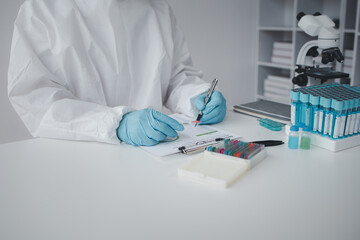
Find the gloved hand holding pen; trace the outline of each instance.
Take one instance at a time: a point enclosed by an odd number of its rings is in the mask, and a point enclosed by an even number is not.
[[[119,126],[117,130],[117,135],[119,139],[129,144],[137,146],[152,146],[157,144],[162,141],[167,137],[175,137],[178,135],[176,131],[184,131],[184,126],[174,119],[166,115],[156,111],[152,109],[144,109],[125,114],[120,122]]]
[[[199,124],[213,124],[221,122],[225,118],[226,112],[226,100],[223,96],[220,91],[214,91],[209,100],[207,104],[205,106],[205,99],[208,93],[204,93],[198,96],[195,101],[195,105],[199,111],[202,111],[202,116]]]

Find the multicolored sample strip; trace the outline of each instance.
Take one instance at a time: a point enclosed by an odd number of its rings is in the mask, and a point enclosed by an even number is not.
[[[209,146],[206,150],[210,152],[215,152],[217,153],[244,159],[250,159],[260,152],[264,150],[265,146],[261,144],[252,143],[246,142],[241,141],[237,139],[226,139],[221,142],[213,146]]]

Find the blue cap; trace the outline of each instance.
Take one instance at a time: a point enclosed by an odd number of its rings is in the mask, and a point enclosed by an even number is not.
[[[304,128],[303,126],[303,131],[308,132],[312,131],[311,130],[311,127],[309,126],[305,126]]]
[[[360,98],[356,98],[355,101],[355,107],[360,107]]]
[[[332,99],[331,107],[337,111],[342,111],[344,106],[344,102],[336,99]]]
[[[309,94],[301,92],[300,93],[300,101],[304,103],[308,103],[309,101]]]
[[[319,105],[320,101],[320,97],[319,96],[311,95],[310,96],[310,103],[313,105]]]
[[[350,109],[354,108],[355,104],[355,103],[354,99],[349,99],[349,109]]]
[[[300,92],[296,91],[296,92],[293,90],[291,90],[290,93],[290,98],[293,100],[298,101],[299,99]]]
[[[290,127],[290,131],[299,131],[299,127],[296,125],[294,125]]]
[[[349,100],[344,100],[344,103],[343,110],[347,110],[349,107]]]
[[[331,106],[331,98],[324,98],[323,103],[323,107],[326,108],[330,108]]]

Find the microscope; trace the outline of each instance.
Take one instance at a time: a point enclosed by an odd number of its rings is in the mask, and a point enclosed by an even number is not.
[[[318,39],[309,41],[303,45],[298,54],[295,71],[297,74],[292,80],[293,84],[300,86],[315,85],[323,84],[325,82],[330,79],[344,79],[349,77],[349,74],[333,70],[331,67],[321,67],[315,64],[314,58],[318,57],[321,53],[321,63],[325,65],[336,61],[343,63],[344,57],[339,48],[340,44],[340,36],[339,31],[335,28],[335,24],[329,17],[318,12],[313,15],[307,15],[301,11],[297,16],[298,26],[307,34],[313,37],[318,37]]]

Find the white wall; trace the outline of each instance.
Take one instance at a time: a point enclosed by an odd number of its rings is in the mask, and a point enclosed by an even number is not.
[[[31,137],[27,130],[18,116],[10,104],[7,95],[7,76],[8,64],[13,28],[13,23],[16,17],[18,10],[19,6],[22,4],[23,0],[1,0],[0,3],[0,72],[0,132],[0,143],[8,142],[30,138]]]
[[[195,66],[203,70],[205,79],[210,82],[215,76],[220,79],[219,86],[228,101],[228,107],[230,108],[235,104],[254,100],[255,86],[254,80],[255,78],[255,57],[256,15],[257,1],[245,0],[168,0],[172,7],[177,17],[178,21],[186,35]],[[10,104],[7,97],[7,72],[13,26],[13,23],[19,7],[24,0],[1,0],[0,5],[0,107],[1,114],[0,123],[0,143],[8,142],[30,138],[30,135],[13,109]]]
[[[228,108],[232,108],[234,104],[242,103],[255,100],[255,62],[257,6],[257,1],[243,0],[168,0],[174,11],[178,21],[186,36],[192,57],[195,66],[203,70],[205,80],[210,81],[215,77],[219,78],[219,86],[226,98],[228,103]]]

